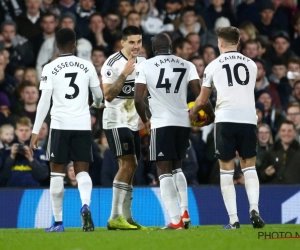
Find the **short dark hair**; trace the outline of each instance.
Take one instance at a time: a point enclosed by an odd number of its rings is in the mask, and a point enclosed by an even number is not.
[[[124,28],[122,32],[122,40],[125,40],[123,41],[127,40],[128,36],[135,35],[142,35],[142,33],[141,29],[135,26],[129,26],[125,28]]]
[[[235,45],[236,44],[239,42],[240,36],[240,32],[238,28],[231,26],[227,27],[221,27],[216,30],[216,33],[217,37],[223,39],[227,42]]]
[[[104,55],[107,56],[106,53],[105,48],[102,46],[95,46],[94,48],[93,46],[92,53],[96,51],[100,51],[103,52]]]
[[[198,56],[194,56],[189,59],[190,63],[191,62],[194,60],[203,60],[204,61],[203,57],[199,55]]]
[[[294,129],[295,130],[296,130],[296,126],[295,125],[292,121],[286,120],[285,120],[281,122],[279,130],[280,130],[280,129],[284,123],[285,124],[292,125]]]
[[[96,16],[102,17],[100,18],[103,20],[103,16],[101,15],[102,14],[98,12],[94,12],[90,17],[89,19],[89,23],[91,23],[92,18]]]
[[[175,39],[172,44],[173,52],[175,53],[177,49],[177,48],[182,49],[183,49],[185,43],[191,44],[189,43],[191,42],[187,39],[182,37],[178,37],[180,38]]]
[[[70,46],[76,42],[76,35],[74,31],[72,29],[68,28],[63,28],[59,30],[58,30],[55,36],[56,42],[59,48],[65,48]]]
[[[41,18],[41,20],[44,20],[44,18],[48,17],[52,17],[50,16],[54,17],[55,21],[56,20],[58,19],[57,15],[51,12],[47,12],[43,14]]]
[[[188,7],[183,8],[181,12],[181,16],[182,16],[187,12],[193,12],[196,17],[197,15],[197,13],[195,7],[190,6],[186,6]]]

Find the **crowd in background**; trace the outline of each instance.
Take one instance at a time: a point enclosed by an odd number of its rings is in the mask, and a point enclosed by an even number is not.
[[[294,0],[173,0],[24,0],[2,0],[0,4],[0,166],[0,187],[22,187],[49,186],[49,166],[45,159],[49,130],[49,118],[44,122],[39,134],[39,149],[31,156],[28,146],[40,94],[39,83],[43,66],[56,58],[58,54],[55,44],[55,32],[60,28],[70,28],[75,30],[77,35],[76,55],[81,58],[92,61],[101,80],[101,67],[108,56],[122,49],[121,44],[122,29],[129,25],[139,26],[143,33],[143,46],[140,54],[147,58],[152,57],[151,46],[151,37],[160,32],[167,32],[173,40],[173,54],[190,61],[194,64],[201,79],[206,65],[219,56],[215,28],[234,25],[240,29],[241,35],[239,50],[244,55],[254,60],[258,69],[255,89],[256,109],[258,117],[258,153],[256,166],[261,184],[300,184],[300,178],[300,1]],[[189,147],[184,160],[182,169],[187,179],[188,185],[211,184],[219,184],[219,166],[214,154],[214,142],[213,125],[204,128],[192,127]],[[90,173],[94,186],[111,186],[119,165],[109,149],[102,127],[102,110],[90,110],[94,141],[93,146],[94,162],[90,164]],[[149,139],[141,121],[140,132],[142,147],[134,185],[147,186],[158,186],[155,164],[148,161]],[[77,186],[72,161],[66,167],[67,176],[66,185]],[[244,184],[243,176],[239,166],[237,153],[234,179],[236,184]],[[196,100],[192,93],[188,90],[187,102]],[[214,90],[210,100],[215,106],[217,94]]]

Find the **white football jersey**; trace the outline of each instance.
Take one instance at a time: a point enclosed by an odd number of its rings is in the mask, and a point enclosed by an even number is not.
[[[89,87],[96,87],[100,85],[98,77],[95,68],[91,62],[79,58],[71,54],[66,54],[60,56],[55,60],[44,66],[42,73],[40,84],[40,90],[47,89],[52,89],[52,93],[53,105],[51,109],[51,123],[50,127],[55,129],[70,130],[91,130],[91,125],[88,101],[89,91]]]
[[[138,121],[139,117],[136,111],[134,103],[134,82],[136,73],[135,69],[126,79],[124,85],[117,97],[110,102],[105,101],[105,107],[103,115],[103,129],[111,129],[115,128],[126,127],[134,131],[139,131]],[[114,84],[114,83],[120,75],[124,68],[124,67],[128,60],[121,51],[119,51],[108,58],[105,62],[101,70],[102,80],[102,84]],[[140,56],[136,58],[136,65],[147,59]]]
[[[257,71],[257,66],[252,60],[236,51],[228,52],[221,55],[213,61],[205,68],[202,86],[211,87],[214,85],[217,91],[217,100],[215,110],[215,122],[233,122],[240,123],[257,124],[257,119],[255,106],[254,89],[256,81]]]
[[[195,67],[192,63],[174,55],[158,55],[140,64],[137,69],[135,83],[147,84],[148,93],[150,94],[149,101],[150,110],[152,114],[151,119],[151,128],[156,128],[168,126],[173,126],[190,127],[190,123],[186,98],[187,100],[187,89],[188,85],[191,80],[200,79],[198,75]]]

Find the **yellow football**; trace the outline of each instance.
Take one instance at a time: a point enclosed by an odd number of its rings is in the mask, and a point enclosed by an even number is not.
[[[207,115],[205,111],[204,110],[200,110],[198,113],[198,119],[195,121],[190,121],[191,126],[202,127],[207,119]],[[192,102],[188,103],[188,107],[190,110],[194,106],[195,102]]]

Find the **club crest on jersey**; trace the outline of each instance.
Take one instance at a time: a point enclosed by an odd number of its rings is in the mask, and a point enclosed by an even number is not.
[[[123,148],[124,150],[128,150],[129,148],[128,143],[123,143]]]
[[[105,74],[107,78],[108,76],[108,78],[112,77],[112,70],[108,69],[110,70],[107,70]]]
[[[41,76],[41,77],[40,81],[45,82],[47,82],[47,76]]]

